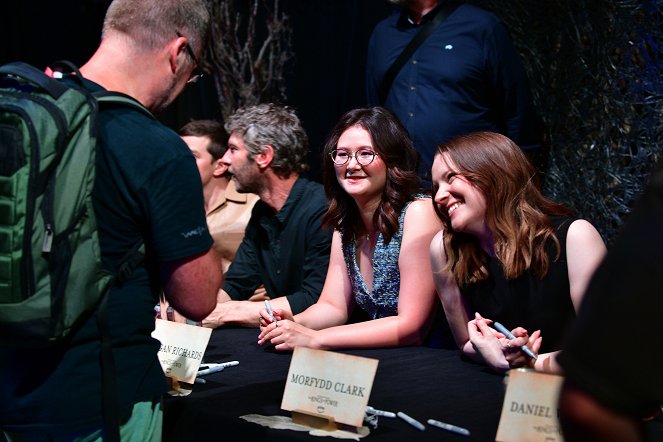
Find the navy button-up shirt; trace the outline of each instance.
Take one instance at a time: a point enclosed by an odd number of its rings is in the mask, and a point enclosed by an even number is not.
[[[384,105],[396,113],[409,132],[417,149],[422,157],[422,166],[429,175],[436,146],[455,135],[482,130],[498,132],[507,135],[524,150],[538,149],[540,142],[540,123],[533,106],[527,78],[519,55],[513,46],[507,30],[497,16],[472,5],[462,4],[439,25],[414,53],[395,78]],[[397,10],[375,27],[369,43],[367,65],[367,92],[369,105],[379,104],[379,88],[386,71],[421,28],[410,21],[404,11]],[[432,18],[437,11],[437,7],[423,18],[422,23]]]

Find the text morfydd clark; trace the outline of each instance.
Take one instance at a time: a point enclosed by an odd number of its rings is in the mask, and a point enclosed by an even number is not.
[[[361,427],[378,364],[378,360],[327,351],[298,347],[294,351],[287,379],[281,409],[302,413],[357,427]]]

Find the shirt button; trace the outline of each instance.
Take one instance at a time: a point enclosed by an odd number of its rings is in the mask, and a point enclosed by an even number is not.
[[[412,64],[416,64],[415,65],[417,64],[417,60],[415,59],[416,60],[412,60]]]
[[[411,112],[409,113],[408,114],[409,117],[414,117],[414,113]]]
[[[281,272],[280,269],[277,269],[276,273],[280,275]]]
[[[416,90],[416,86],[412,85],[411,84],[410,89],[411,91],[415,91]]]

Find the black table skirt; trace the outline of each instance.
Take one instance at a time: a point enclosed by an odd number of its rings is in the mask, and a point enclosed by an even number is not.
[[[270,429],[240,419],[241,415],[252,414],[290,416],[289,412],[281,410],[280,406],[292,354],[258,346],[257,341],[258,329],[245,329],[221,328],[213,332],[205,357],[205,362],[239,361],[239,365],[205,377],[208,383],[194,385],[192,394],[185,397],[167,397],[164,403],[164,441],[241,440],[260,441],[322,440],[302,432]],[[504,395],[503,378],[485,367],[462,359],[458,351],[420,347],[344,351],[344,353],[378,359],[379,363],[369,403],[373,407],[394,412],[401,411],[423,422],[431,418],[465,427],[472,432],[471,440],[494,440]],[[416,441],[469,440],[464,437],[428,426],[423,433],[399,419],[379,417],[379,426],[363,441],[407,441],[409,437]]]
[[[425,347],[405,347],[400,348],[342,351],[344,353],[378,359],[379,363],[369,403],[373,407],[394,412],[403,411],[426,425],[426,431],[419,431],[400,419],[380,417],[378,429],[371,429],[371,434],[361,440],[369,442],[395,441],[399,442],[430,441],[495,441],[504,395],[503,377],[484,366],[462,358],[459,351]],[[164,402],[164,441],[309,441],[336,440],[310,436],[305,432],[272,429],[244,421],[240,416],[250,414],[291,416],[289,412],[280,409],[281,402],[292,353],[275,351],[272,347],[264,348],[257,345],[258,329],[221,328],[214,331],[205,355],[205,362],[239,361],[239,365],[205,377],[208,383],[194,385],[192,394],[185,397],[167,397]],[[431,418],[470,429],[471,434],[469,438],[432,427],[424,423]],[[647,424],[649,440],[663,440],[663,418]]]

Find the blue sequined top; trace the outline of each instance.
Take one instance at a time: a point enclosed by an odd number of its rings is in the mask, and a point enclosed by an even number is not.
[[[343,254],[352,285],[353,294],[356,304],[361,308],[366,311],[371,319],[397,315],[398,301],[400,286],[400,275],[398,265],[398,261],[403,234],[404,219],[407,208],[412,201],[408,201],[404,207],[399,217],[399,228],[386,246],[383,242],[382,233],[378,234],[377,242],[375,248],[373,262],[373,291],[369,293],[358,265],[356,249],[356,241],[352,232],[342,232],[343,238]],[[416,198],[422,198],[418,194]],[[347,238],[346,235],[353,235]]]

